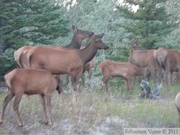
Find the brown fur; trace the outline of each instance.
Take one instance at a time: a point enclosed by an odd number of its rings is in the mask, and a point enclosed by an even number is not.
[[[82,85],[85,86],[84,72],[85,73],[87,71],[89,75],[88,76],[89,79],[91,79],[92,73],[92,69],[95,65],[96,64],[96,60],[95,55],[92,60],[86,64],[85,65],[83,69],[83,73],[81,79],[82,77]],[[81,49],[85,48],[87,46],[81,46]]]
[[[127,88],[127,90],[128,94],[130,89],[131,91],[133,88],[132,83],[132,79],[136,76],[144,76],[149,77],[150,71],[145,68],[139,68],[130,63],[126,62],[115,62],[107,60],[106,60],[102,62],[98,65],[98,66],[101,72],[102,72],[103,78],[103,82],[105,85],[107,93],[108,91],[108,82],[111,76],[112,77],[121,77],[125,80],[125,84]]]
[[[156,65],[157,67],[156,60],[154,58],[154,54],[156,50],[154,49],[148,50],[144,50],[140,49],[140,48],[137,43],[134,43],[131,47],[131,52],[129,58],[129,62],[134,65],[140,68],[144,68],[148,66],[152,67],[150,68],[151,74],[154,80],[156,77]]]
[[[46,124],[52,125],[51,114],[51,96],[55,89],[57,89],[58,92],[61,93],[60,81],[58,77],[53,77],[51,73],[47,71],[43,70],[25,69],[15,69],[9,73],[5,76],[6,83],[8,87],[8,93],[4,100],[3,104],[3,108],[0,120],[0,124],[2,124],[4,117],[4,112],[7,105],[11,99],[15,96],[14,104],[13,107],[16,114],[19,126],[23,126],[22,122],[19,115],[19,111],[18,109],[21,98],[23,95],[24,94],[31,95],[35,94],[39,94],[41,98],[41,102],[43,106],[43,108],[45,119]],[[47,112],[49,113],[49,117],[47,116]],[[47,111],[46,109],[47,106]]]
[[[91,39],[91,41],[89,45],[85,48],[81,50],[65,50],[67,49],[61,50],[57,50],[45,47],[35,47],[31,49],[28,53],[28,58],[30,65],[31,68],[36,69],[46,69],[50,71],[51,73],[56,74],[69,74],[71,77],[71,81],[73,89],[75,90],[75,85],[77,81],[82,74],[84,65],[91,61],[96,54],[98,49],[106,49],[108,48],[107,45],[102,42],[101,38],[102,38],[104,34],[99,34],[101,35],[94,35]],[[73,90],[73,94],[74,96],[74,92]]]
[[[176,95],[175,100],[175,102],[177,109],[179,117],[179,128],[180,126],[180,92]]]
[[[95,55],[94,57],[91,61],[84,65],[82,76],[81,76],[83,88],[85,85],[85,80],[84,73],[87,71],[89,75],[88,76],[89,79],[91,79],[92,73],[92,69],[95,65],[96,64],[96,60]],[[69,76],[67,76],[66,80],[65,85],[68,85],[69,81]],[[84,44],[83,47],[82,45],[80,49],[84,49],[86,47]]]
[[[176,51],[169,49],[161,47],[156,51],[155,55],[154,55],[159,67],[159,71],[161,74],[162,70],[161,72],[162,69],[165,70],[165,75],[164,75],[166,83],[172,82],[171,81],[171,77],[173,72],[178,72],[179,74],[180,68],[180,53]]]
[[[157,49],[154,54],[154,57],[157,63],[158,78],[158,81],[161,82],[164,80],[162,79],[163,77],[162,69],[165,70],[165,61],[167,56],[168,50],[167,48],[161,47]]]
[[[18,50],[14,52],[14,56],[15,60],[20,67],[22,67],[22,66],[20,62],[20,58],[24,51],[31,49],[33,46],[24,46],[18,49]]]
[[[72,29],[74,33],[72,40],[70,44],[66,46],[48,46],[55,49],[80,49],[82,42],[85,38],[89,38],[95,33],[88,31],[82,30],[77,28],[76,26],[72,25]],[[31,46],[24,46],[20,48],[14,53],[14,55],[15,59],[20,67],[25,68],[29,68],[29,64],[27,58],[27,52],[33,47]]]

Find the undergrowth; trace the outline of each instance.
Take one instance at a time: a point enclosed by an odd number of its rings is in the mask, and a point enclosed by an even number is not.
[[[95,84],[90,87],[91,88],[82,89],[81,92],[76,92],[77,100],[75,104],[72,101],[72,96],[70,91],[65,91],[69,88],[64,88],[64,94],[60,96],[57,92],[54,92],[52,98],[52,110],[53,126],[49,127],[43,124],[42,107],[38,96],[28,96],[24,95],[20,103],[19,109],[24,126],[23,128],[18,127],[13,108],[13,101],[10,102],[6,109],[5,114],[5,118],[3,123],[0,127],[0,134],[7,135],[14,133],[18,135],[23,134],[50,134],[54,135],[63,134],[96,134],[100,133],[109,134],[120,134],[123,130],[124,127],[138,127],[157,128],[161,128],[172,127],[174,128],[178,126],[178,114],[174,102],[175,95],[179,92],[180,88],[179,86],[173,85],[169,87],[164,87],[160,92],[160,99],[155,100],[145,99],[140,100],[138,97],[140,95],[141,91],[138,85],[135,87],[133,95],[127,99],[125,97],[125,90],[124,86],[114,86],[110,84],[110,90],[108,94],[104,91],[102,95],[100,94],[99,89],[101,87],[95,87],[94,88]],[[2,111],[2,103],[7,93],[2,92],[4,93],[0,93],[0,108]]]

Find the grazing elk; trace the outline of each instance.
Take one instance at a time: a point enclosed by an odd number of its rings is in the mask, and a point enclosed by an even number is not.
[[[72,25],[72,27],[74,34],[72,40],[70,44],[66,46],[48,46],[53,48],[56,49],[80,49],[82,42],[85,38],[89,38],[95,33],[88,31],[82,30],[77,28],[76,26]],[[14,53],[15,59],[20,67],[27,68],[29,68],[29,63],[27,63],[27,52],[33,47],[31,46],[25,46],[23,47],[22,47],[19,49]]]
[[[175,102],[178,113],[179,117],[179,128],[180,126],[180,92],[176,95],[175,100]]]
[[[65,50],[67,49],[61,50],[57,50],[41,46],[32,48],[28,53],[28,58],[30,65],[31,68],[36,69],[45,69],[49,70],[52,74],[69,74],[71,77],[71,83],[73,90],[73,96],[75,99],[75,94],[74,92],[76,84],[79,78],[82,74],[84,65],[93,59],[93,58],[96,54],[98,49],[108,49],[108,46],[104,43],[103,43],[101,39],[104,35],[103,33],[98,35],[93,35],[89,44],[87,47],[81,50]]]
[[[106,90],[108,93],[108,82],[111,77],[121,77],[125,80],[125,84],[127,88],[127,95],[133,88],[132,83],[132,79],[136,76],[143,76],[148,77],[150,76],[150,72],[149,67],[147,68],[139,68],[132,64],[128,62],[115,62],[107,60],[106,60],[102,62],[98,65],[98,66],[103,76],[103,82],[105,85]]]
[[[180,53],[176,51],[162,47],[158,48],[154,55],[155,58],[158,64],[159,68],[158,68],[160,73],[161,73],[161,69],[165,70],[165,76],[164,74],[165,80],[165,81],[168,85],[169,82],[171,82],[171,77],[173,72],[178,72],[179,74],[180,70]]]
[[[156,60],[154,58],[154,54],[156,50],[155,49],[147,50],[143,50],[139,48],[141,47],[139,47],[137,42],[133,42],[135,43],[131,46],[131,50],[129,58],[129,62],[134,65],[140,68],[145,68],[148,64],[150,67],[151,74],[154,80],[156,77],[156,72],[155,74],[157,63],[156,65]]]
[[[22,122],[20,118],[19,109],[18,111],[19,104],[23,95],[24,94],[31,95],[35,94],[39,94],[41,99],[41,103],[42,103],[45,120],[45,123],[49,125],[52,125],[51,114],[51,96],[55,89],[57,90],[60,95],[61,91],[60,81],[59,77],[53,77],[53,75],[49,72],[44,70],[38,69],[40,70],[28,69],[15,69],[9,73],[5,76],[6,83],[8,87],[8,93],[4,100],[3,104],[3,108],[2,113],[0,119],[0,125],[3,122],[5,109],[10,100],[15,96],[15,98],[13,106],[14,111],[15,111],[19,126],[23,126]],[[48,111],[48,116],[47,114]],[[46,108],[47,106],[47,110]]]

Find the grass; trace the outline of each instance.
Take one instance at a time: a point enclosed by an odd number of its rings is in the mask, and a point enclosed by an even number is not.
[[[43,124],[42,109],[38,96],[26,96],[24,95],[21,101],[19,109],[24,126],[23,128],[18,127],[17,122],[15,118],[15,114],[12,108],[13,104],[13,101],[10,102],[6,109],[4,122],[0,128],[0,134],[5,135],[35,135],[33,134],[54,135],[64,134],[71,135],[76,135],[105,134],[122,135],[124,127],[135,127],[158,128],[167,128],[171,127],[176,128],[178,125],[178,114],[176,108],[174,104],[174,99],[175,95],[179,92],[180,86],[176,85],[173,85],[168,88],[164,88],[160,91],[161,99],[155,100],[140,100],[137,98],[140,94],[139,86],[136,86],[133,96],[129,99],[124,99],[125,90],[124,85],[120,86],[120,85],[115,86],[110,84],[110,91],[109,95],[104,93],[101,97],[98,90],[100,88],[98,80],[92,80],[97,83],[93,83],[92,87],[88,89],[84,89],[80,92],[76,92],[77,94],[77,100],[76,104],[72,104],[72,96],[70,92],[65,92],[61,99],[57,92],[54,92],[52,98],[52,110],[53,126],[51,127],[47,126]],[[2,109],[2,103],[7,93],[0,93],[0,109]]]

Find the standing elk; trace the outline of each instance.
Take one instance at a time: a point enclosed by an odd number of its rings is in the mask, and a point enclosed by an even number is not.
[[[96,62],[96,58],[94,57],[91,61],[86,64],[85,65],[83,68],[83,73],[81,79],[82,77],[82,84],[84,88],[85,84],[85,79],[84,74],[87,70],[88,74],[89,81],[91,79],[92,75],[92,68],[95,66]],[[90,84],[89,85],[90,87]]]
[[[180,70],[180,53],[176,51],[162,47],[161,47],[159,48],[158,48],[154,55],[155,58],[158,64],[159,68],[158,68],[160,73],[162,73],[161,69],[162,71],[162,69],[165,70],[165,76],[164,74],[165,80],[165,81],[167,84],[171,82],[171,77],[173,72],[178,72],[179,74]]]
[[[74,34],[72,40],[70,44],[66,46],[48,46],[53,48],[56,49],[80,49],[82,42],[85,38],[90,38],[95,33],[88,31],[82,30],[77,28],[76,26],[72,25],[72,27]],[[27,60],[27,52],[32,48],[34,47],[32,46],[24,46],[22,47],[16,51],[15,50],[14,56],[16,61],[20,67],[25,68],[29,68],[29,64]]]
[[[121,77],[125,80],[125,84],[127,89],[127,94],[130,93],[130,89],[132,91],[133,88],[132,81],[135,76],[143,76],[148,77],[150,76],[150,72],[149,67],[143,68],[139,68],[128,62],[115,62],[107,60],[106,60],[102,62],[98,65],[98,66],[103,76],[103,83],[105,84],[106,92],[108,92],[108,82],[111,77]]]
[[[88,73],[88,75],[89,81],[91,79],[92,75],[92,69],[95,65],[96,64],[96,60],[95,55],[94,57],[91,61],[84,65],[83,72],[81,77],[82,81],[82,85],[84,88],[85,84],[85,79],[84,74],[87,70]],[[80,49],[82,49],[86,47],[84,44],[83,47],[82,45]],[[67,85],[69,81],[68,82],[69,78],[67,78]],[[89,83],[89,85],[90,85],[90,84]]]
[[[36,69],[44,69],[48,70],[53,74],[69,74],[71,77],[71,83],[73,90],[72,89],[73,97],[74,99],[75,97],[75,92],[74,94],[76,84],[79,78],[82,74],[84,65],[91,61],[96,54],[98,49],[108,49],[108,46],[104,43],[101,40],[104,35],[103,33],[98,35],[93,35],[89,44],[87,47],[81,50],[65,50],[67,49],[61,50],[57,50],[41,46],[32,48],[28,53],[28,58],[30,65],[31,68]]]
[[[131,46],[131,50],[129,58],[129,62],[134,65],[140,68],[145,68],[148,64],[150,67],[151,74],[154,80],[155,78],[156,80],[156,68],[157,66],[156,61],[154,57],[154,54],[156,50],[155,49],[145,50],[140,49],[140,47],[139,47],[137,42],[136,42]]]
[[[21,64],[22,62],[20,63],[20,58],[23,57],[21,55],[26,52],[23,51],[30,50],[33,46],[24,46],[18,49],[17,51],[14,52],[14,57],[16,62],[17,62],[18,65],[19,65],[19,67],[23,67],[23,65]],[[21,60],[22,61],[22,60]]]
[[[179,117],[179,128],[180,126],[180,92],[176,95],[175,100],[175,102],[178,113]]]
[[[4,113],[7,105],[11,99],[15,96],[14,105],[13,103],[13,108],[15,112],[19,126],[23,126],[20,116],[18,108],[19,108],[19,104],[23,95],[24,94],[31,95],[35,94],[39,94],[41,99],[42,107],[43,105],[43,110],[45,121],[46,124],[51,125],[52,125],[51,112],[51,96],[55,89],[57,90],[60,95],[61,91],[60,81],[59,77],[53,77],[53,75],[49,72],[44,70],[38,69],[40,70],[28,69],[15,69],[9,73],[5,76],[6,83],[8,87],[8,91],[7,95],[4,100],[3,104],[3,108],[2,113],[0,119],[0,124],[2,124],[4,117]],[[48,111],[48,116],[47,114]],[[47,106],[47,110],[46,108]]]

